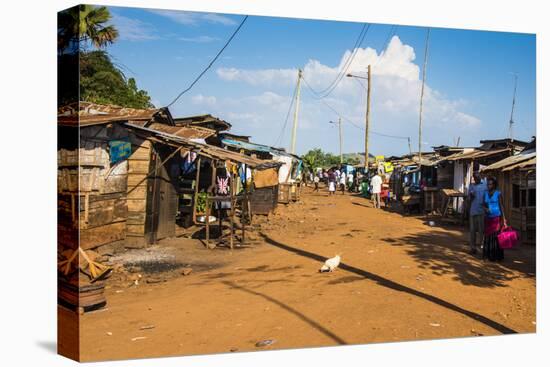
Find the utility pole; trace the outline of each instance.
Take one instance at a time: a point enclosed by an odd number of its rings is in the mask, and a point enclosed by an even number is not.
[[[517,85],[518,76],[517,73],[514,73],[515,82],[514,83],[514,91],[513,95],[512,106],[509,124],[509,137],[513,142],[513,123],[514,125],[513,117],[515,106],[516,95]]]
[[[340,154],[340,163],[343,164],[343,157],[342,148],[343,144],[342,131],[342,123],[341,118],[340,116],[338,120],[339,130],[339,134]]]
[[[421,159],[422,157],[422,121],[423,103],[423,99],[425,86],[426,70],[428,54],[429,44],[430,28],[428,28],[427,32],[425,49],[423,70],[422,77],[422,81],[420,101],[419,116],[419,134],[418,147],[419,181],[420,184],[422,173],[421,174],[422,163]]]
[[[371,88],[372,83],[371,82],[371,66],[369,63],[368,68],[368,74],[367,78],[349,73],[345,76],[362,79],[367,79],[368,84],[367,85],[367,102],[365,124],[366,124],[365,129],[365,169],[368,173],[369,161],[369,151],[368,147],[369,139],[369,134],[370,112]]]
[[[297,88],[295,105],[294,118],[292,133],[291,142],[291,153],[295,155],[296,149],[296,137],[297,131],[298,117],[299,111],[300,91],[300,87],[302,75],[302,71],[300,68],[298,72]]]
[[[369,151],[368,147],[369,143],[369,128],[370,118],[371,84],[372,86],[371,79],[371,66],[369,63],[368,67],[367,94],[366,120],[365,137],[365,163],[366,173],[368,173],[369,163]]]
[[[343,145],[342,130],[342,121],[341,117],[339,117],[338,122],[330,121],[329,122],[329,123],[334,124],[338,124],[339,132],[339,146],[340,164],[344,163],[343,162],[343,156],[342,149]]]

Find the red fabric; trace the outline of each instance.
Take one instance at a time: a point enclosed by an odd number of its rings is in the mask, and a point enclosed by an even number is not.
[[[485,235],[491,235],[500,230],[500,217],[495,217],[491,218],[485,218]]]

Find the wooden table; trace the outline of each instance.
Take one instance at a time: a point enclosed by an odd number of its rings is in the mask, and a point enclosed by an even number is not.
[[[234,226],[235,210],[236,204],[245,198],[242,196],[207,196],[206,201],[206,212],[205,225],[206,237],[205,241],[207,247],[211,249],[215,248],[215,246],[211,246],[210,241],[210,220],[211,210],[212,204],[216,203],[220,204],[229,202],[230,204],[229,212],[230,230],[230,248],[233,249],[234,247],[234,243],[235,231]],[[220,215],[219,220],[220,241],[224,238],[223,234],[222,219]],[[241,245],[244,245],[245,237],[245,229],[244,224],[241,224],[242,228]]]
[[[443,202],[441,210],[442,212],[442,217],[444,218],[448,217],[448,210],[450,209],[454,212],[458,211],[458,198],[466,198],[467,196],[466,194],[456,190],[452,189],[441,189],[441,193],[442,193],[444,197],[442,201]],[[465,219],[463,215],[462,220]],[[455,207],[457,208],[455,211]]]

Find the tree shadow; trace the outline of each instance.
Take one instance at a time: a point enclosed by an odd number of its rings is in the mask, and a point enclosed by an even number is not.
[[[277,305],[292,314],[296,316],[300,319],[305,322],[331,339],[340,345],[348,344],[344,340],[326,328],[307,316],[293,308],[282,302],[268,295],[238,285],[233,282],[229,281],[223,281],[221,282],[230,287],[265,299]]]
[[[435,231],[427,231],[421,233],[403,236],[398,238],[387,238],[381,239],[393,246],[402,246],[408,254],[419,263],[419,267],[439,276],[450,275],[456,280],[464,284],[490,288],[507,286],[506,282],[521,277],[535,277],[535,270],[534,251],[524,250],[526,251],[516,250],[507,251],[505,260],[499,264],[481,260],[466,253],[466,238],[461,234],[446,233]]]
[[[423,292],[400,284],[378,275],[349,265],[344,263],[340,263],[339,268],[343,270],[360,276],[364,278],[375,282],[379,285],[396,291],[406,293],[410,295],[415,296],[461,314],[486,325],[504,334],[518,333],[514,330],[489,318],[451,303],[435,296]],[[268,244],[304,257],[320,262],[324,262],[326,258],[320,255],[279,242],[262,233],[260,234]]]

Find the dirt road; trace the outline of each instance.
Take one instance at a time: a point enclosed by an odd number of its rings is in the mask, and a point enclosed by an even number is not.
[[[152,270],[150,275],[145,272],[136,287],[112,278],[107,294],[108,310],[82,315],[81,333],[82,360],[96,360],[241,351],[487,335],[535,331],[535,260],[534,247],[508,251],[502,264],[484,262],[466,253],[466,234],[459,228],[429,227],[421,217],[405,217],[400,214],[372,208],[366,199],[347,194],[328,197],[325,192],[313,194],[307,188],[301,202],[279,208],[278,213],[259,225],[253,246],[231,251],[227,249],[205,250],[196,239],[184,238],[166,240],[148,252],[171,253],[177,264],[190,264],[194,271],[183,277],[177,267]],[[324,259],[341,252],[343,263],[335,273],[317,273]],[[255,346],[261,340],[273,340],[270,346]]]

